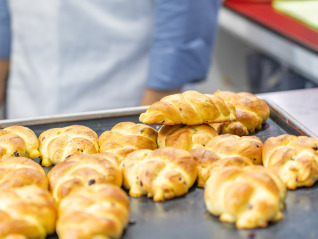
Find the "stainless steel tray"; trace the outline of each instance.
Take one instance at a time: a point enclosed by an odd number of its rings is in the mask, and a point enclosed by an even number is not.
[[[218,218],[213,216],[208,213],[204,205],[203,194],[204,190],[195,186],[190,189],[189,193],[182,197],[167,201],[161,202],[155,202],[151,199],[145,197],[137,198],[130,198],[131,205],[130,218],[135,223],[130,223],[124,233],[122,238],[126,239],[133,238],[137,239],[144,238],[160,239],[165,238],[185,239],[198,238],[210,238],[214,239],[219,238],[279,239],[292,238],[318,238],[318,217],[316,212],[318,212],[318,192],[317,185],[313,186],[315,187],[298,189],[294,191],[288,191],[284,213],[285,217],[284,219],[263,229],[243,230],[237,230],[233,224],[219,222]],[[136,107],[123,109],[103,111],[81,114],[47,117],[9,121],[0,121],[0,127],[16,124],[24,125],[30,128],[38,135],[45,130],[54,127],[62,127],[74,124],[86,125],[92,129],[99,135],[103,132],[112,128],[115,124],[125,121],[130,121],[138,123],[139,114],[145,111],[147,107]],[[298,135],[304,133],[297,127],[288,125],[287,120],[282,118],[275,111],[271,111],[271,116],[263,128],[255,133],[263,142],[269,137],[276,136],[286,133]],[[47,238],[53,239],[58,236],[52,235]],[[158,130],[159,126],[154,126]]]

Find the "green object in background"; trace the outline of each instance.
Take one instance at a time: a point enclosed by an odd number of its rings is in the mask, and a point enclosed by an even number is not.
[[[317,31],[318,31],[318,0],[276,0],[272,2],[272,6],[278,11],[282,13],[286,14],[296,19],[305,24],[311,28]]]

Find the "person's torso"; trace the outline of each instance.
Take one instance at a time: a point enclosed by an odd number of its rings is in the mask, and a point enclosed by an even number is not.
[[[136,0],[132,1],[118,0],[53,0],[49,1],[35,0],[10,0],[10,6],[13,40],[11,54],[11,63],[10,78],[8,86],[7,109],[9,118],[31,117],[43,115],[89,111],[138,105],[143,91],[148,69],[149,51],[152,38],[154,6],[153,0]]]

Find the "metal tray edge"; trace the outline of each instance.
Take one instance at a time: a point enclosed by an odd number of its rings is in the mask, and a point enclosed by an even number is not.
[[[133,107],[113,109],[108,110],[94,111],[80,113],[66,114],[46,116],[40,117],[28,118],[16,119],[4,120],[0,120],[0,128],[2,128],[13,125],[17,125],[17,124],[25,126],[53,123],[67,122],[71,121],[96,119],[105,118],[115,117],[120,116],[124,116],[140,114],[146,111],[149,106],[139,106],[137,107]]]

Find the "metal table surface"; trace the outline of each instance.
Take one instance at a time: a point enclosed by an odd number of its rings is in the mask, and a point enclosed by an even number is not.
[[[280,221],[265,228],[248,230],[240,230],[236,229],[234,224],[224,223],[220,222],[218,218],[209,214],[205,207],[203,197],[204,189],[194,186],[190,189],[189,193],[182,197],[162,202],[155,202],[151,199],[145,197],[135,198],[130,197],[131,206],[130,211],[130,216],[131,222],[127,227],[122,237],[124,239],[134,238],[136,239],[147,238],[156,239],[171,238],[176,239],[209,238],[213,239],[224,238],[273,239],[298,238],[318,238],[318,228],[317,224],[318,220],[318,191],[317,186],[309,188],[303,188],[287,192],[286,207],[283,212],[285,217]],[[44,123],[38,124],[23,122],[39,136],[40,133],[47,129],[55,127],[62,127],[74,124],[78,124],[87,126],[94,130],[98,135],[105,131],[110,129],[116,124],[120,122],[127,121],[138,122],[138,111],[134,111],[132,115],[119,116],[103,117],[86,118],[79,120],[74,120],[68,121],[64,119],[62,122]],[[269,137],[287,133],[299,135],[300,134],[291,127],[275,113],[271,111],[271,115],[263,129],[255,133],[263,142]],[[47,237],[53,239],[57,238],[56,234]],[[152,126],[157,129],[160,126]]]

